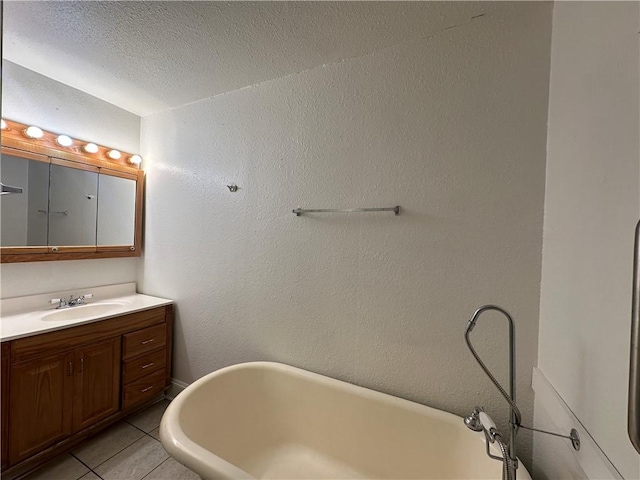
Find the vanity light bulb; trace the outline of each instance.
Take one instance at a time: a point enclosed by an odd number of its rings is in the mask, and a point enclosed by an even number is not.
[[[142,159],[140,155],[134,155],[129,158],[129,162],[132,164],[136,165],[140,165],[142,163]]]
[[[56,139],[56,143],[60,145],[60,146],[67,147],[71,146],[73,143],[73,141],[69,136],[65,135],[59,135]]]
[[[5,120],[3,119],[1,120],[0,121],[0,127],[2,130],[6,130],[7,128],[7,124]]]
[[[92,153],[93,154],[98,152],[99,151],[99,147],[95,144],[93,143],[89,143],[83,146],[83,150],[88,153]]]
[[[121,153],[117,150],[114,149],[107,152],[107,155],[110,159],[117,160],[121,158]]]
[[[43,136],[43,132],[39,127],[33,126],[29,126],[28,128],[23,131],[24,135],[29,138],[40,138]]]

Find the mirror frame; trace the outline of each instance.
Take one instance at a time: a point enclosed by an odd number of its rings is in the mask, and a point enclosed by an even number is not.
[[[96,154],[85,153],[80,146],[89,142],[74,140],[74,144],[68,148],[56,144],[57,133],[44,131],[41,138],[34,139],[25,137],[23,132],[29,125],[4,119],[7,125],[1,132],[1,149],[3,154],[81,169],[93,170],[103,174],[136,180],[135,224],[134,229],[134,245],[47,246],[0,247],[0,263],[32,262],[45,261],[132,257],[141,256],[144,188],[144,171],[128,163],[126,159],[133,155],[122,151],[121,159],[113,160],[106,156],[110,148],[99,145]]]

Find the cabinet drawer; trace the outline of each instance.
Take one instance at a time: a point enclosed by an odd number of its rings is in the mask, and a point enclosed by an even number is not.
[[[159,395],[164,390],[165,376],[164,370],[160,370],[156,372],[132,382],[124,387],[123,400],[123,409],[126,409],[139,403]]]
[[[11,342],[11,365],[18,363],[32,360],[41,357],[58,353],[63,350],[76,348],[82,345],[114,337],[123,334],[140,331],[140,329],[157,325],[164,329],[165,323],[165,307],[159,307],[143,311],[65,329],[15,340]]]
[[[146,375],[157,370],[164,368],[166,363],[166,349],[161,349],[154,352],[147,354],[142,357],[129,360],[124,362],[123,367],[123,384],[125,385]]]
[[[166,326],[163,324],[158,325],[134,332],[123,335],[123,359],[126,360],[141,354],[148,352],[166,344]]]

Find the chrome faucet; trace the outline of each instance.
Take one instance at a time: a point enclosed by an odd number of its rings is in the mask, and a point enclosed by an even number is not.
[[[87,294],[78,297],[74,300],[73,295],[70,295],[69,300],[66,302],[68,307],[75,306],[86,305],[86,298],[91,298],[92,296],[91,294]]]
[[[62,298],[55,298],[50,300],[49,303],[53,304],[58,303],[58,306],[55,308],[58,309],[66,308],[67,304],[65,299],[61,297]]]
[[[76,298],[72,295],[69,296],[69,300],[65,300],[63,297],[51,299],[49,303],[54,304],[58,303],[57,309],[69,308],[71,307],[84,305],[87,303],[86,300],[92,298],[94,294],[85,294]]]

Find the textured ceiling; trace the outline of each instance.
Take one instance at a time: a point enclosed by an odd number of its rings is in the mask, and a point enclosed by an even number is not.
[[[477,2],[143,2],[61,1],[35,2],[5,1],[4,58],[140,115],[145,115],[312,68],[362,55],[400,43],[424,38],[448,27],[466,22],[473,16],[486,12],[491,5]]]

